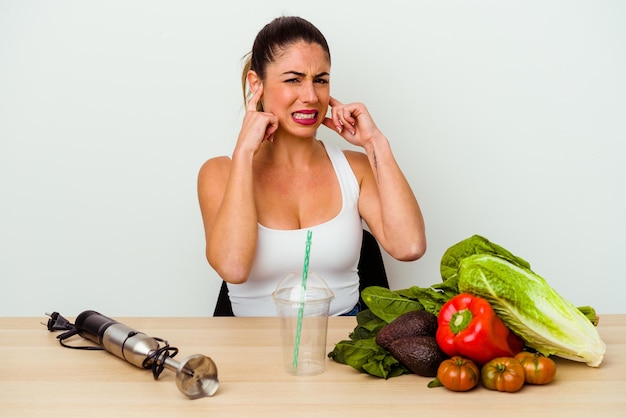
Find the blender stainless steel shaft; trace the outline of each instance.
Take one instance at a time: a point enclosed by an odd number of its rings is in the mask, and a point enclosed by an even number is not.
[[[216,366],[212,359],[202,354],[191,355],[179,362],[170,357],[166,348],[161,347],[159,340],[131,328],[95,311],[90,310],[82,312],[76,319],[75,326],[79,335],[101,346],[110,353],[140,368],[153,368],[153,370],[165,368],[176,373],[176,381],[178,389],[189,398],[194,399],[215,394],[219,385]],[[155,379],[159,373],[155,373]]]

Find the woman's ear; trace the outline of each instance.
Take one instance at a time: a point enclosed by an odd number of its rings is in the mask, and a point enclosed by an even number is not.
[[[255,71],[251,70],[247,72],[247,80],[250,91],[250,96],[256,93],[258,89],[262,87],[262,80]],[[263,102],[262,98],[257,102],[256,109],[258,111],[264,111]]]
[[[249,70],[247,74],[247,79],[250,90],[253,94],[255,93],[261,83],[261,79],[260,78],[256,72],[252,70]]]

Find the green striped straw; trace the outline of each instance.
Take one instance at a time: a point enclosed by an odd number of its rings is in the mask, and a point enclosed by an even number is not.
[[[302,289],[298,314],[293,357],[292,367],[297,369],[302,326],[304,307],[306,295],[306,289],[308,276],[309,262],[310,251],[312,232],[310,229],[307,233],[307,237],[305,255],[301,285]]]

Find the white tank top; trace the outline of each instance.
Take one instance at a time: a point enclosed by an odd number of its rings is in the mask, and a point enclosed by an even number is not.
[[[334,293],[330,308],[330,315],[339,315],[351,311],[358,302],[359,294],[359,279],[357,269],[360,253],[363,225],[358,209],[358,200],[360,189],[356,178],[343,152],[336,145],[323,143],[334,168],[341,189],[342,206],[338,215],[332,219],[319,225],[304,229],[290,230],[278,230],[265,227],[259,224],[257,248],[250,275],[247,281],[241,284],[228,283],[229,295],[235,316],[276,316],[276,310],[272,297],[272,293],[281,279],[291,272],[302,271],[305,257],[307,232],[312,231],[311,244],[309,256],[309,272],[315,272],[323,278]]]

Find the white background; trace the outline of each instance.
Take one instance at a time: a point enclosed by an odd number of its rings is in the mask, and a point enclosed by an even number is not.
[[[0,1],[0,316],[37,315],[56,310],[70,317],[90,308],[108,315],[173,316],[211,316],[221,281],[205,261],[203,230],[196,195],[196,178],[199,167],[208,157],[231,153],[243,115],[239,81],[242,58],[260,27],[279,14],[298,14],[314,22],[328,38],[332,54],[332,94],[342,101],[363,101],[387,137],[421,204],[427,225],[428,253],[419,261],[405,264],[385,257],[392,289],[440,282],[439,261],[448,246],[479,233],[522,257],[559,292],[577,305],[592,305],[601,313],[624,313],[626,214],[624,153],[626,144],[626,3],[622,1],[359,1],[153,1]],[[319,138],[341,141],[322,126]]]

